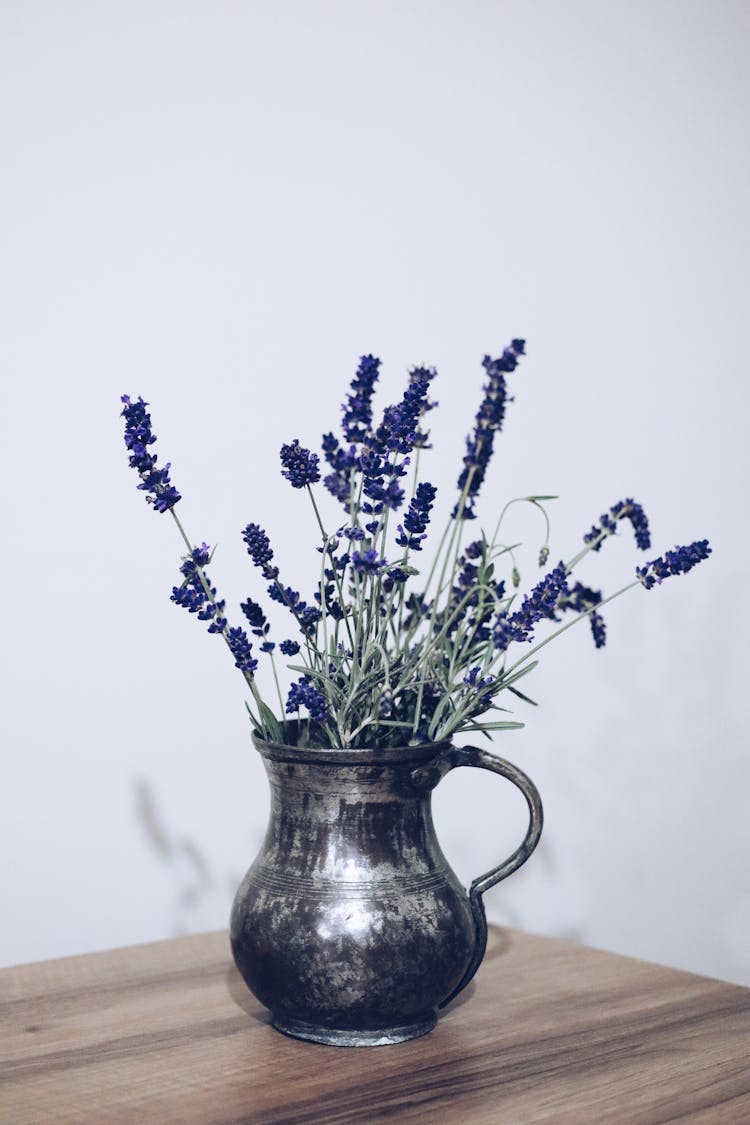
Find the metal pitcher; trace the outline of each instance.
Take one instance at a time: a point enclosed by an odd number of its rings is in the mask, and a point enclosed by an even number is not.
[[[478,748],[433,744],[371,750],[309,749],[270,743],[254,736],[254,743],[263,758],[272,792],[270,820],[263,846],[237,892],[231,915],[231,941],[235,963],[251,991],[270,1010],[273,1027],[290,1036],[343,1047],[390,1044],[424,1035],[435,1026],[438,1012],[468,984],[482,961],[488,936],[482,894],[521,866],[535,849],[542,831],[542,805],[537,789],[524,773],[503,759]],[[467,894],[446,861],[436,838],[431,813],[431,792],[447,772],[459,766],[474,766],[500,774],[523,791],[531,819],[523,843],[507,860],[473,882]]]

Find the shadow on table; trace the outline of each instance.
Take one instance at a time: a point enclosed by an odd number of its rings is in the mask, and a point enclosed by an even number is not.
[[[250,992],[236,968],[232,967],[227,970],[225,978],[227,990],[233,1002],[247,1015],[258,1023],[265,1025],[270,1024],[270,1014]]]

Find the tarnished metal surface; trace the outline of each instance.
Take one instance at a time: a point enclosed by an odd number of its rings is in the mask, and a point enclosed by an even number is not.
[[[472,758],[485,752],[436,744],[378,751],[307,750],[254,741],[265,762],[272,795],[270,822],[261,852],[237,892],[231,916],[231,947],[238,967],[251,991],[271,1010],[273,1024],[288,1035],[339,1045],[360,1046],[399,1042],[426,1033],[434,1026],[437,1008],[467,983],[483,956],[486,931],[480,893],[510,871],[491,872],[470,899],[445,860],[434,834],[429,793],[448,770],[458,765],[496,766]],[[519,866],[533,849],[541,829],[541,805],[537,827],[533,822],[524,844],[504,866]],[[515,768],[486,754],[492,762]]]

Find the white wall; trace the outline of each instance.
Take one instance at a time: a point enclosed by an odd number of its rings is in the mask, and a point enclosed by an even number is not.
[[[538,781],[548,816],[543,846],[524,871],[488,897],[495,919],[750,984],[750,830],[747,812],[747,518],[748,6],[739,2],[520,2],[5,3],[0,13],[3,175],[0,179],[4,632],[0,830],[1,962],[31,960],[224,925],[233,887],[256,852],[266,816],[265,779],[249,743],[241,680],[219,643],[167,600],[181,552],[171,523],[149,511],[126,464],[117,407],[124,391],[150,400],[162,458],[171,460],[189,534],[220,545],[212,573],[232,603],[258,589],[238,533],[250,519],[267,526],[290,581],[310,586],[315,532],[307,508],[276,471],[278,445],[296,436],[311,444],[334,423],[359,353],[382,356],[384,398],[398,397],[408,366],[425,361],[440,369],[429,478],[441,486],[446,511],[482,383],[481,356],[521,334],[529,345],[483,503],[486,524],[507,496],[556,491],[553,556],[569,555],[600,511],[627,494],[650,513],[656,550],[708,535],[715,554],[695,572],[649,594],[639,589],[608,610],[609,646],[596,653],[584,628],[549,646],[529,688],[539,701],[524,730],[494,743]],[[443,782],[436,807],[444,849],[467,880],[511,849],[522,829],[521,800],[466,770]],[[626,534],[593,560],[583,576],[611,590],[631,575],[637,552]],[[515,534],[528,540],[530,579],[539,525],[519,514]]]

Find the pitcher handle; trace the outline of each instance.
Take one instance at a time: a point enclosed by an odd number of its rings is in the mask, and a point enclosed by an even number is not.
[[[528,829],[521,845],[504,861],[473,881],[469,890],[470,903],[475,925],[475,944],[471,960],[460,982],[447,998],[441,1002],[440,1007],[444,1007],[458,995],[473,978],[484,956],[487,942],[487,926],[483,894],[523,865],[537,846],[542,832],[543,822],[542,802],[538,791],[529,777],[513,764],[500,757],[472,745],[452,749],[448,756],[448,770],[462,766],[473,766],[496,773],[509,780],[523,793],[528,806],[530,819]]]

